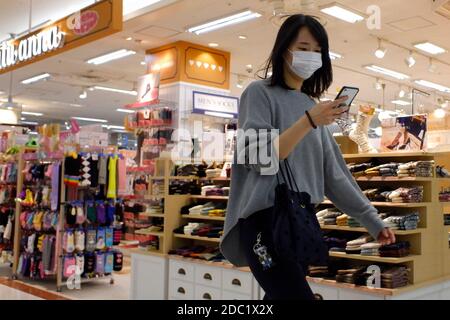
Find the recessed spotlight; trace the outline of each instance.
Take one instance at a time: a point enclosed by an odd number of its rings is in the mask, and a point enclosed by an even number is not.
[[[247,38],[247,36],[243,35],[239,35],[238,38],[242,40],[246,40]]]
[[[445,118],[446,114],[446,111],[445,110],[441,108],[437,108],[436,110],[435,108],[434,115],[435,117],[440,119]]]
[[[217,47],[220,45],[216,43],[209,43],[209,45],[208,43],[209,47],[214,47],[212,48]]]
[[[131,37],[127,37],[126,40],[129,41],[133,40],[133,38]]]
[[[144,61],[141,61],[140,64],[144,66],[148,64]]]
[[[413,54],[411,50],[409,54],[409,55],[405,60],[406,65],[410,68],[412,68],[416,63],[416,61],[414,57],[413,58]]]
[[[247,66],[246,64],[246,68],[250,68],[249,69],[253,68],[252,64],[248,64]]]
[[[87,94],[86,90],[82,90],[79,95],[80,100],[81,99],[85,99],[87,98]]]

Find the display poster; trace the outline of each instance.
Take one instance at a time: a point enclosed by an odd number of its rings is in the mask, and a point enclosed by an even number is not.
[[[382,121],[382,125],[381,152],[390,152],[413,151],[421,151],[426,149],[427,145],[426,141],[427,127],[427,115],[413,115],[411,116],[393,117]]]

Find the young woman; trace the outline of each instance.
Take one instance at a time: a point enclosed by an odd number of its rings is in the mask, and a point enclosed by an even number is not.
[[[273,150],[280,160],[288,159],[300,191],[310,193],[313,205],[321,203],[325,195],[342,211],[358,219],[375,239],[383,244],[395,243],[395,236],[377,216],[377,211],[363,194],[351,175],[332,135],[325,126],[334,122],[348,108],[337,108],[346,98],[330,102],[315,103],[329,87],[332,82],[332,69],[329,54],[328,36],[324,28],[314,17],[299,14],[288,17],[279,30],[265,73],[271,69],[273,73],[270,78],[251,83],[242,95],[239,116],[239,129],[256,132],[266,129],[279,129],[280,134],[276,137],[266,133],[269,149]],[[305,278],[307,266],[296,263],[296,259],[286,259],[275,256],[273,244],[271,208],[274,204],[275,188],[277,184],[276,174],[263,173],[267,163],[251,161],[256,159],[250,154],[258,150],[258,141],[250,137],[249,142],[237,146],[235,163],[232,168],[231,190],[221,248],[225,257],[236,266],[249,266],[256,279],[267,294],[265,299],[302,299],[313,300],[314,296]],[[236,159],[248,159],[245,164],[236,163]]]

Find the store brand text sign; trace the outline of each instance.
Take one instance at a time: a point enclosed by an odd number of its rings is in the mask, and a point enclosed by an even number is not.
[[[221,117],[228,118],[237,118],[238,112],[239,102],[239,98],[234,97],[212,94],[193,91],[193,112],[208,115]]]
[[[94,41],[122,30],[122,0],[103,0],[85,8],[80,11],[24,36],[18,39],[5,41],[0,44],[0,74],[5,73],[24,66]]]

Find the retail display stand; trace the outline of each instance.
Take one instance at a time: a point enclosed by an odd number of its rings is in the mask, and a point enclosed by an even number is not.
[[[56,161],[60,162],[59,178],[59,199],[58,208],[54,213],[58,212],[57,221],[53,231],[41,231],[33,230],[37,234],[46,234],[53,233],[56,238],[54,258],[55,260],[54,272],[46,274],[45,278],[56,279],[56,289],[59,293],[65,285],[72,285],[76,288],[81,288],[80,284],[97,280],[109,280],[110,284],[114,283],[113,272],[105,273],[91,272],[82,276],[75,275],[75,267],[69,276],[65,271],[63,242],[66,231],[66,207],[71,202],[66,202],[66,186],[64,179],[66,171],[64,157],[63,153],[43,154],[38,149],[28,148],[23,148],[19,155],[18,173],[17,190],[22,190],[31,186],[24,184],[24,169],[27,162],[49,163]],[[23,201],[18,198],[16,202],[15,227],[14,242],[14,258],[12,278],[17,280],[19,276],[18,268],[20,263],[19,258],[23,247],[21,241],[23,232],[29,232],[22,229],[19,222],[22,213],[26,207]],[[77,187],[77,199],[80,199],[79,194],[89,189],[93,190],[91,186],[85,187]],[[81,224],[77,223],[83,229],[87,221]],[[85,257],[84,250],[79,252]],[[28,209],[44,209],[36,207]],[[75,260],[75,251],[72,255]],[[106,253],[102,248],[101,252]],[[96,226],[94,229],[98,231]],[[109,250],[108,246],[105,250]]]
[[[422,203],[415,203],[371,202],[380,210],[394,209],[398,212],[418,211],[420,216],[419,228],[412,230],[393,230],[398,240],[411,242],[411,254],[405,257],[397,258],[369,256],[331,252],[330,256],[337,259],[349,259],[368,266],[373,264],[394,265],[402,264],[410,269],[409,286],[396,289],[375,289],[340,283],[335,281],[316,278],[309,278],[314,290],[323,291],[330,299],[345,295],[338,290],[358,290],[365,294],[373,294],[387,297],[398,296],[411,292],[428,284],[443,282],[450,279],[450,266],[449,229],[443,222],[443,204],[439,202],[439,193],[442,187],[450,187],[450,179],[437,177],[433,171],[433,177],[359,177],[355,179],[362,189],[383,186],[401,187],[418,186],[424,186],[424,198]],[[409,153],[353,154],[345,154],[344,157],[347,163],[363,163],[375,159],[382,163],[397,162],[404,163],[412,161],[422,161],[434,160],[436,165],[450,167],[450,153],[427,153],[423,152]],[[366,228],[353,228],[345,226],[325,225],[321,229],[339,231],[345,233],[367,233]],[[333,204],[327,200],[322,203],[322,207],[328,207]],[[331,288],[331,293],[325,288]]]

